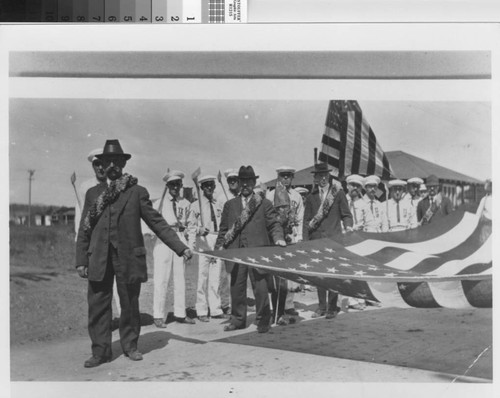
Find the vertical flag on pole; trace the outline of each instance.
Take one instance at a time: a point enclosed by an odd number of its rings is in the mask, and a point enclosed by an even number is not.
[[[353,174],[370,175],[376,175],[386,180],[394,176],[387,157],[380,146],[371,127],[363,115],[357,101],[336,100],[329,103],[325,129],[322,139],[322,143],[319,160],[328,164],[333,167],[333,174],[340,178]]]

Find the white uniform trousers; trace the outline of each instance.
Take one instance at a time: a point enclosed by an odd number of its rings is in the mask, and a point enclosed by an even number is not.
[[[196,311],[198,316],[207,316],[209,307],[211,316],[218,316],[222,314],[221,303],[219,292],[222,262],[218,258],[215,263],[210,263],[210,257],[199,255],[199,262],[197,290]],[[213,250],[218,235],[210,232],[207,236],[197,238],[197,246],[198,250]]]
[[[153,252],[154,260],[154,289],[153,318],[166,319],[166,309],[167,293],[171,272],[173,273],[174,307],[174,317],[183,318],[186,316],[185,279],[185,265],[184,258],[177,256],[177,254],[161,242],[156,244]],[[188,245],[183,233],[178,232],[177,234],[181,241]]]

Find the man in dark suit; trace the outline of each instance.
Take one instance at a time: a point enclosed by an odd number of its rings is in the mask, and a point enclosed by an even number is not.
[[[147,190],[137,184],[137,179],[128,174],[123,174],[123,168],[132,155],[124,153],[118,140],[107,140],[102,154],[96,156],[102,160],[108,181],[87,190],[76,246],[76,268],[80,277],[88,279],[88,329],[92,344],[92,357],[85,362],[84,367],[94,367],[111,360],[111,331],[112,311],[111,302],[114,276],[116,276],[117,288],[121,306],[121,312],[119,324],[120,341],[124,354],[133,361],[142,360],[142,354],[136,349],[140,331],[139,297],[141,284],[147,280],[146,252],[141,227],[141,217],[158,237],[178,255],[190,259],[192,254],[188,247],[181,241],[159,213],[153,209]]]
[[[442,218],[448,215],[454,210],[450,200],[441,193],[441,186],[438,177],[431,175],[426,180],[426,184],[429,191],[428,195],[417,203],[417,219],[420,225],[422,225],[437,221]]]
[[[286,246],[283,230],[278,220],[273,204],[265,198],[265,193],[254,193],[254,188],[258,177],[251,166],[241,166],[238,173],[241,189],[241,195],[226,202],[223,209],[219,232],[215,246],[215,250],[236,248],[268,246],[274,243],[280,246]],[[250,271],[253,275],[255,282],[256,313],[258,321],[257,332],[266,333],[270,327],[270,307],[268,293],[268,274],[260,270],[241,264],[226,262],[226,268],[231,277],[230,288],[232,305],[230,324],[225,326],[224,331],[231,331],[246,328],[247,306],[247,280]]]
[[[342,224],[347,232],[352,232],[353,228],[353,218],[350,212],[347,200],[344,192],[341,188],[340,184],[334,185],[331,180],[330,171],[327,164],[321,163],[316,165],[313,172],[314,176],[315,184],[318,187],[306,197],[304,214],[303,231],[303,241],[310,240],[328,238],[341,242],[342,238]],[[329,291],[327,303],[327,290],[318,286],[317,291],[319,303],[318,309],[312,317],[320,317],[326,315],[326,319],[330,319],[335,317],[337,312],[337,307],[338,293]]]

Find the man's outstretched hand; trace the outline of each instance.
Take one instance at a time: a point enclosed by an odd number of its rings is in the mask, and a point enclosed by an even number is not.
[[[88,267],[84,266],[79,266],[75,269],[77,269],[78,275],[82,278],[87,278],[88,276]]]

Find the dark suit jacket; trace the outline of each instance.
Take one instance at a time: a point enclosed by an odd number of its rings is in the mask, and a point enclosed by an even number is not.
[[[347,199],[342,189],[336,195],[334,202],[326,218],[322,221],[317,229],[311,233],[309,233],[308,226],[309,222],[316,214],[321,204],[320,196],[318,191],[313,192],[306,197],[305,205],[303,229],[303,240],[312,240],[324,238],[330,238],[336,240],[340,240],[342,236],[342,226],[341,221],[344,223],[345,227],[353,227],[353,219],[349,209]]]
[[[76,266],[88,266],[88,280],[93,281],[102,281],[106,270],[108,256],[109,242],[117,249],[120,269],[117,273],[125,283],[145,282],[147,278],[146,250],[141,229],[141,218],[145,221],[149,228],[168,246],[179,256],[187,247],[178,237],[175,231],[171,228],[157,211],[153,209],[147,190],[143,187],[138,185],[131,186],[125,192],[121,193],[116,201],[105,209],[94,228],[90,237],[83,231],[83,221],[88,209],[106,188],[106,184],[100,184],[88,190],[85,198],[85,202],[76,245]]]
[[[438,209],[434,213],[431,219],[430,218],[430,223],[437,220],[451,213],[453,209],[451,202],[447,197],[441,196],[442,200],[440,205]],[[420,222],[424,216],[430,206],[430,200],[428,196],[418,202],[417,209],[417,220]]]
[[[252,217],[232,243],[227,247],[228,249],[235,248],[250,247],[269,246],[279,240],[284,240],[283,229],[278,221],[276,212],[272,203],[264,198],[261,204]],[[223,209],[219,232],[216,243],[215,250],[222,248],[225,235],[235,222],[240,216],[243,209],[243,205],[239,196],[226,202]],[[229,273],[233,269],[234,263],[226,262],[226,268]]]

